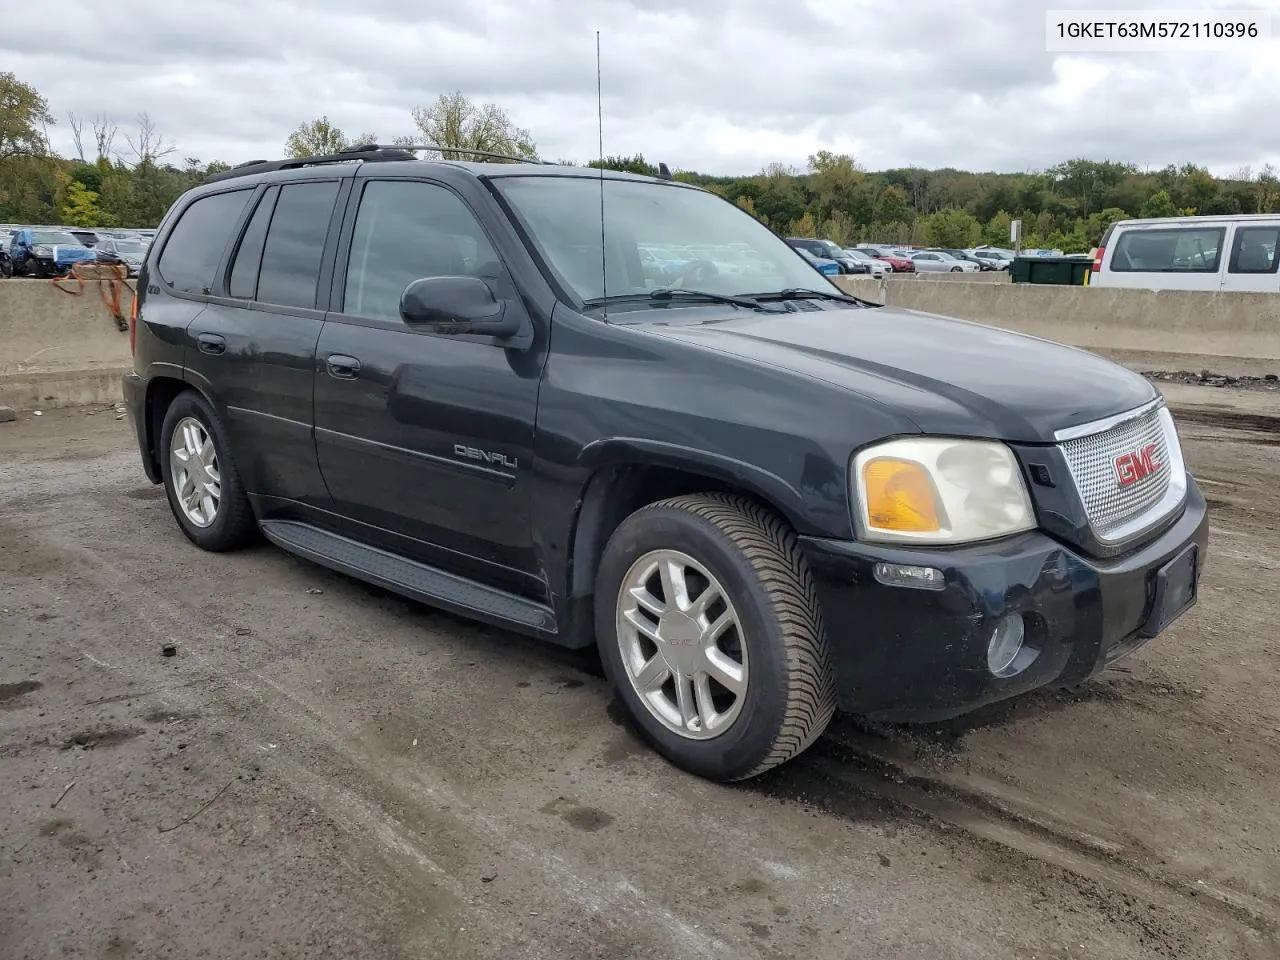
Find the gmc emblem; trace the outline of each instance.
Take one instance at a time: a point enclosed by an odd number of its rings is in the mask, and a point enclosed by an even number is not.
[[[1157,458],[1158,444],[1152,443],[1146,445],[1139,450],[1123,454],[1114,460],[1114,467],[1120,487],[1127,487],[1144,479],[1162,469],[1163,465]]]

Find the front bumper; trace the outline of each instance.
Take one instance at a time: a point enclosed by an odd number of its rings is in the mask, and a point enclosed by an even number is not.
[[[948,549],[923,550],[813,538],[800,539],[815,574],[836,670],[840,709],[888,720],[922,722],[941,720],[1041,687],[1076,685],[1145,643],[1157,595],[1157,572],[1192,543],[1198,546],[1197,579],[1207,551],[1208,521],[1205,500],[1191,478],[1181,517],[1156,538],[1124,556],[1103,561],[1082,556],[1042,532],[1034,531],[992,543]],[[995,677],[987,667],[987,644],[998,621],[1009,613],[1022,613],[1033,659],[1014,676]],[[877,562],[934,567],[944,572],[945,588],[938,590],[883,585],[874,578]]]

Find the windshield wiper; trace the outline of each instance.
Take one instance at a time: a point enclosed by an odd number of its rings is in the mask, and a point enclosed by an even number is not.
[[[864,306],[880,306],[874,303],[852,295],[838,294],[806,288],[786,288],[782,290],[758,294],[753,294],[753,297],[783,300],[820,299],[832,300],[840,302],[855,303]]]
[[[643,300],[670,301],[703,301],[733,305],[743,308],[767,312],[778,312],[750,297],[718,294],[713,292],[699,291],[676,288],[657,288],[644,293],[615,295],[586,301],[586,306],[594,306],[612,302]]]
[[[659,288],[650,291],[648,295],[650,299],[661,300],[688,299],[706,299],[714,302],[730,304],[749,309],[767,309],[755,299],[743,296],[725,295],[707,292],[673,288]]]

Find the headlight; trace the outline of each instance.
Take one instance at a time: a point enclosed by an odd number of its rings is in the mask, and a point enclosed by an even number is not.
[[[852,483],[859,537],[869,541],[930,544],[957,544],[996,538],[1035,528],[1034,512],[1016,460],[1007,446],[997,442],[923,437],[896,439],[861,451],[854,457]]]
[[[52,256],[52,248],[48,245],[35,245],[32,249],[32,255],[38,257],[48,257]]]

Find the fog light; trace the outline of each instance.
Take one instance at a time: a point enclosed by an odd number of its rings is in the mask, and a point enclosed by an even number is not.
[[[1025,636],[1024,620],[1021,614],[1010,614],[1001,619],[992,634],[988,648],[988,666],[991,673],[998,677],[1009,675],[1012,667],[1023,647]]]
[[[931,567],[880,562],[874,566],[874,576],[877,581],[885,585],[907,587],[932,590],[942,590],[946,588],[945,576],[941,570]]]

